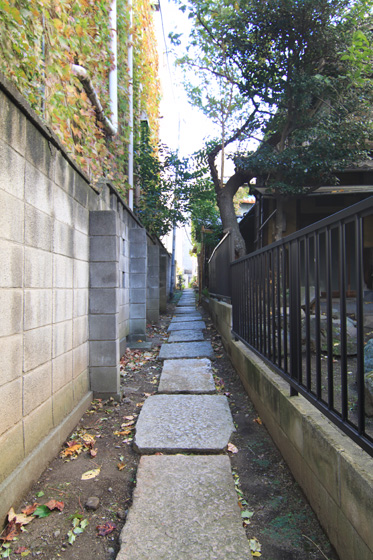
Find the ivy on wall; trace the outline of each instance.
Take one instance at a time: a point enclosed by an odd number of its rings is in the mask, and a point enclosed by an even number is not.
[[[37,113],[56,134],[67,152],[93,180],[105,177],[111,180],[124,194],[127,188],[126,175],[128,156],[129,125],[128,110],[129,105],[128,42],[132,41],[133,48],[134,132],[135,141],[139,142],[141,114],[146,113],[152,133],[152,142],[155,147],[158,139],[158,112],[159,100],[158,63],[150,0],[133,0],[133,24],[130,30],[130,16],[126,0],[118,0],[117,7],[118,37],[118,94],[119,124],[118,134],[112,139],[108,138],[80,81],[72,72],[71,64],[81,65],[87,70],[104,110],[105,115],[110,119],[108,74],[112,63],[110,52],[110,26],[109,17],[111,0],[0,0],[0,70],[11,80]]]

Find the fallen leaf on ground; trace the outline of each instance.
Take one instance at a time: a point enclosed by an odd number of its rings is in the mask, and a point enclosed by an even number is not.
[[[253,557],[260,557],[261,555],[261,545],[258,540],[254,537],[254,538],[249,539],[250,549]]]
[[[24,514],[26,513],[16,514],[13,508],[11,508],[8,513],[8,520],[9,522],[13,520],[15,520],[16,523],[20,523],[21,525],[25,525],[29,523],[34,519],[32,515]]]
[[[232,443],[228,443],[228,444],[227,448],[229,452],[234,453],[238,453],[238,448],[234,445]]]
[[[82,445],[78,443],[76,443],[74,444],[69,446],[61,451],[60,455],[62,456],[60,457],[68,457],[73,455],[77,453],[80,453],[82,449]]]
[[[31,504],[27,506],[21,510],[24,515],[28,516],[32,515],[38,506],[39,504],[35,502],[31,506]]]
[[[44,505],[47,507],[51,510],[58,509],[59,511],[63,511],[64,507],[64,502],[60,501],[57,501],[53,499],[52,499]]]
[[[35,511],[33,515],[35,516],[33,517],[43,518],[47,517],[51,514],[51,510],[45,505],[39,505]]]
[[[254,419],[254,422],[259,423],[257,424],[262,425],[262,421],[261,421],[260,417],[258,417]]]
[[[2,533],[1,532],[0,540],[1,540],[5,542],[10,542],[20,534],[22,525],[21,523],[17,523],[15,519],[12,519],[6,526]]]
[[[97,526],[96,528],[99,536],[105,536],[109,534],[115,530],[116,529],[116,525],[114,523],[110,522],[106,522],[105,524]]]
[[[87,471],[81,476],[81,480],[88,480],[94,478],[99,474],[101,469],[99,468],[98,468],[88,471]]]
[[[25,547],[23,546],[18,548],[14,551],[16,555],[17,554],[21,554],[23,556],[27,556],[31,551]]]
[[[117,465],[118,470],[121,471],[125,468],[125,464],[122,462],[118,462]]]

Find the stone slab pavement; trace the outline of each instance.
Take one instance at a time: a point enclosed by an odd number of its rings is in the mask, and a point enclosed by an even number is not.
[[[200,394],[211,394],[215,393],[215,386],[212,374],[211,363],[209,359],[204,358],[202,359],[190,359],[166,360],[163,367],[158,388],[158,393],[175,394],[179,393]]]
[[[182,322],[180,321],[176,322],[172,321],[171,322],[169,326],[168,331],[185,330],[192,330],[196,329],[198,330],[207,328],[203,320],[195,320],[193,321]]]
[[[202,330],[198,330],[190,330],[172,331],[168,339],[168,343],[179,342],[201,341],[205,339],[203,335]]]
[[[196,309],[193,307],[187,307],[183,306],[185,307],[175,307],[174,312],[174,314],[178,315],[183,314],[194,314],[196,313]]]
[[[158,358],[162,360],[168,359],[189,358],[214,358],[215,354],[211,344],[209,341],[200,341],[198,342],[163,343],[158,356]]]
[[[225,449],[232,433],[235,430],[227,398],[223,395],[176,395],[161,394],[147,397],[136,424],[136,433],[134,439],[134,448],[141,454],[151,454],[156,452],[177,453],[183,452],[198,453],[219,453]]]
[[[176,455],[142,457],[139,465],[133,503],[121,534],[121,547],[116,560],[248,560],[252,557],[248,541],[244,532],[228,456],[223,455],[195,456]]]
[[[196,314],[191,314],[175,316],[172,319],[171,324],[175,323],[176,322],[189,321],[202,320],[201,314],[199,313],[194,313]]]

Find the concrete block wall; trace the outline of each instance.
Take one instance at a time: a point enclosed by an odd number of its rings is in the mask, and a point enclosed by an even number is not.
[[[129,281],[130,285],[129,306],[129,324],[130,334],[129,336],[132,341],[142,340],[146,340],[146,335],[147,279],[148,259],[147,238],[146,231],[142,228],[133,228],[129,230],[129,248],[130,252],[129,265]]]
[[[94,391],[96,395],[119,397],[119,359],[130,333],[145,333],[147,285],[147,244],[149,240],[144,229],[112,186],[104,182],[95,188],[63,151],[58,141],[37,117],[14,88],[0,74],[0,249],[3,263],[0,269],[0,397],[2,404],[0,411],[0,525],[11,505],[15,507],[25,491],[55,455],[90,403]]]
[[[146,318],[149,323],[155,323],[159,320],[160,304],[160,248],[156,245],[148,245],[147,249],[148,253],[147,270],[147,299]]]
[[[231,322],[231,306],[211,298],[208,302],[204,300],[204,306],[211,309],[211,315],[215,325],[221,334],[226,348],[244,386],[266,427],[303,490],[324,529],[341,560],[370,560],[373,556],[373,459],[329,421],[302,396],[290,397],[288,383],[272,371],[252,352],[240,342],[236,342],[228,334],[227,327]]]
[[[55,450],[87,407],[91,397],[89,387],[88,322],[89,222],[88,193],[89,185],[83,176],[74,169],[35,119],[19,108],[5,92],[0,90],[0,201],[2,208],[0,223],[0,247],[2,258],[0,277],[0,304],[1,308],[0,347],[2,362],[0,369],[0,398],[3,404],[0,411],[0,514],[3,520],[4,511],[30,482],[30,477],[43,467],[48,453],[34,453],[48,441],[50,450]],[[22,477],[14,477],[15,468],[22,466]]]

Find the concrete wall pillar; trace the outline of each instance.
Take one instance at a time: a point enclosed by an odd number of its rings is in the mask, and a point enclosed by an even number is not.
[[[168,262],[169,260],[168,255],[165,250],[161,249],[159,255],[159,309],[160,313],[166,313],[167,307],[167,292],[168,294],[167,278]]]
[[[129,229],[129,236],[130,249],[129,270],[130,293],[129,302],[129,333],[128,342],[146,341],[146,319],[147,277],[147,243],[146,230],[140,227]]]
[[[157,322],[159,319],[159,310],[160,292],[159,285],[160,263],[160,255],[159,246],[155,245],[149,245],[148,248],[147,279],[147,308],[146,313],[147,321],[153,323]]]
[[[91,389],[96,397],[110,398],[120,398],[119,339],[119,222],[117,213],[113,211],[90,211],[90,263],[89,286],[89,344]]]

